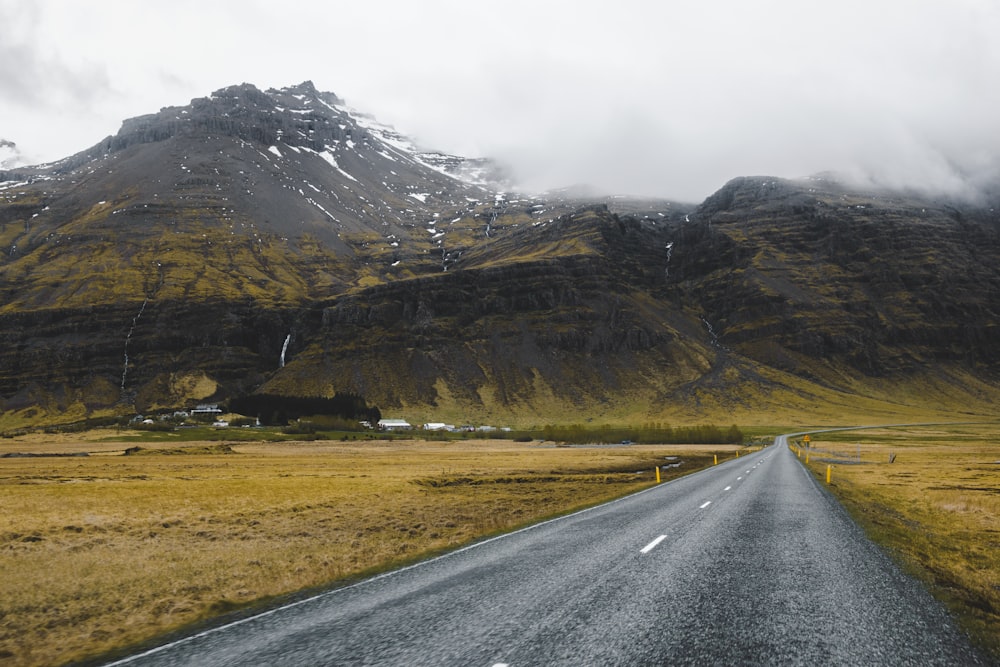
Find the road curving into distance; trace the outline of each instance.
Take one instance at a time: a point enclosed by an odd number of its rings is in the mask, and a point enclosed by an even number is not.
[[[428,561],[187,637],[113,663],[119,665],[456,665],[460,666],[787,664],[892,665],[985,665],[991,662],[973,649],[938,602],[870,542],[837,502],[799,463],[781,435],[771,447],[610,503],[483,542]]]

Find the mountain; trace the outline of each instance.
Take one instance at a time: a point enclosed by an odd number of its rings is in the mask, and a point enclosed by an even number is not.
[[[734,179],[700,205],[559,192],[531,196],[512,194],[500,165],[428,151],[308,83],[266,92],[246,84],[124,122],[119,132],[88,150],[51,165],[0,170],[0,407],[7,425],[71,420],[85,415],[164,409],[258,392],[303,395],[362,394],[387,414],[527,424],[574,420],[771,419],[782,410],[802,410],[820,419],[855,409],[873,415],[956,409],[986,412],[997,395],[1000,227],[997,204],[938,201],[913,193],[862,192],[827,180]]]

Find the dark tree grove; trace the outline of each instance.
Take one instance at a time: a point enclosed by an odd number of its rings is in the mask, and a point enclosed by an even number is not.
[[[735,424],[726,429],[712,425],[703,425],[688,427],[674,427],[658,424],[647,424],[640,427],[590,426],[575,424],[573,425],[549,425],[544,428],[543,437],[547,440],[576,444],[595,443],[610,443],[628,441],[645,444],[742,444],[744,436],[742,432]]]
[[[229,405],[229,411],[258,418],[264,425],[286,425],[290,420],[321,415],[361,421],[365,420],[375,425],[381,417],[380,410],[374,406],[369,406],[363,397],[352,393],[338,393],[332,397],[311,397],[258,394],[243,396],[232,400]]]

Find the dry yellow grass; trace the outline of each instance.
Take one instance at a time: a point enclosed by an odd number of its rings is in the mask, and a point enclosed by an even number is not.
[[[652,483],[653,469],[668,454],[681,454],[688,472],[712,458],[703,447],[558,448],[508,442],[327,444],[323,443],[232,444],[233,453],[120,456],[122,444],[72,437],[0,441],[0,453],[90,451],[89,458],[0,458],[0,623],[0,661],[15,664],[59,664],[127,646],[240,606],[319,586],[467,542],[480,536],[624,494]]]
[[[997,424],[894,428],[836,434],[819,434],[813,437],[810,468],[821,477],[832,459],[832,489],[871,536],[895,554],[907,568],[930,585],[931,589],[958,614],[972,635],[1000,659],[1000,444],[996,440]]]

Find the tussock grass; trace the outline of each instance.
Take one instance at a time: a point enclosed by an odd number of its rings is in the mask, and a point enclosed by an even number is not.
[[[833,491],[874,540],[888,548],[909,571],[927,583],[932,591],[954,611],[973,637],[1000,661],[1000,444],[996,439],[998,424],[953,426],[911,427],[814,435],[810,467],[816,475],[824,478],[828,461],[832,461]],[[890,454],[896,455],[893,463],[889,463]]]
[[[635,491],[653,483],[653,469],[667,454],[681,456],[687,473],[711,461],[711,451],[727,451],[725,447],[676,447],[561,448],[496,441],[451,443],[375,442],[352,445],[341,443],[237,443],[196,445],[154,441],[139,451],[161,451],[170,455],[121,456],[122,444],[78,437],[36,437],[0,441],[0,451],[93,452],[89,457],[0,458],[0,600],[0,660],[18,664],[58,664],[130,646],[224,612],[386,568],[491,534]]]

